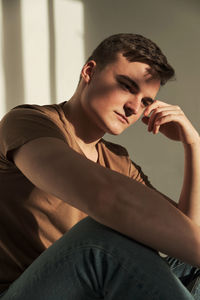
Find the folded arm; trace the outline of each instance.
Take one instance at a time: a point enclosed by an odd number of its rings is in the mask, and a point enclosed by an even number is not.
[[[186,116],[180,107],[168,104],[157,100],[145,110],[144,115],[143,122],[148,125],[148,130],[156,134],[160,131],[163,134],[168,138],[173,140],[182,142],[184,149],[185,160],[184,165],[184,179],[180,197],[177,207],[185,214],[194,222],[200,226],[200,138],[199,134],[192,124]]]
[[[186,216],[172,205],[159,193],[125,176],[94,163],[74,151],[61,140],[54,138],[38,138],[22,146],[12,154],[13,159],[16,165],[21,171],[34,185],[43,190],[56,196],[71,205],[83,211],[96,220],[148,246],[197,266],[200,266],[200,228]]]

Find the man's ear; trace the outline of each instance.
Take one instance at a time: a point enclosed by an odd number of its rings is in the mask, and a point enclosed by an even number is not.
[[[91,60],[85,64],[82,69],[81,74],[82,79],[87,83],[89,83],[94,73],[96,66],[96,62],[93,60]]]

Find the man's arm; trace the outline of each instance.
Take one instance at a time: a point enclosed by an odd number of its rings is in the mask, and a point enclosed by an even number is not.
[[[184,149],[185,158],[184,169],[184,180],[180,197],[177,207],[185,214],[194,222],[200,226],[200,139],[199,134],[188,119],[183,112],[180,107],[172,105],[167,104],[163,102],[157,100],[145,110],[144,115],[143,122],[148,125],[148,130],[156,133],[160,132],[170,139],[182,142]],[[150,113],[151,115],[147,117]]]
[[[178,205],[178,208],[192,220],[200,226],[200,137],[195,143],[189,144],[184,144],[185,161],[184,170],[184,178],[183,185]]]
[[[186,216],[172,205],[161,195],[157,192],[125,176],[96,164],[77,153],[70,148],[61,140],[54,138],[39,138],[27,143],[14,152],[13,159],[16,165],[29,180],[40,189],[52,194],[73,206],[83,211],[96,220],[148,246],[197,266],[200,266],[200,228]]]

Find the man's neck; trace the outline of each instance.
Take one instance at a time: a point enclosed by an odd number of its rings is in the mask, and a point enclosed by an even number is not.
[[[65,103],[64,108],[64,112],[67,118],[71,125],[71,129],[74,136],[81,149],[85,151],[94,152],[94,149],[96,149],[96,145],[100,139],[101,139],[104,134],[104,132],[97,127],[95,123],[91,120],[83,109],[80,103],[80,101],[73,96],[70,100]]]

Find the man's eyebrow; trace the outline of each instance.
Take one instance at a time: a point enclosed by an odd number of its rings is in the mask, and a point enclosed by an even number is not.
[[[140,89],[138,85],[133,79],[126,75],[125,75],[120,74],[115,77],[120,80],[120,79],[124,79],[129,82],[130,86],[131,84],[133,88],[134,87],[139,93]],[[151,105],[155,100],[150,97],[146,97],[144,98],[150,102]]]
[[[115,77],[118,79],[124,79],[129,82],[129,84],[133,87],[138,91],[140,91],[140,89],[137,83],[132,79],[129,77],[129,76],[120,74]]]

